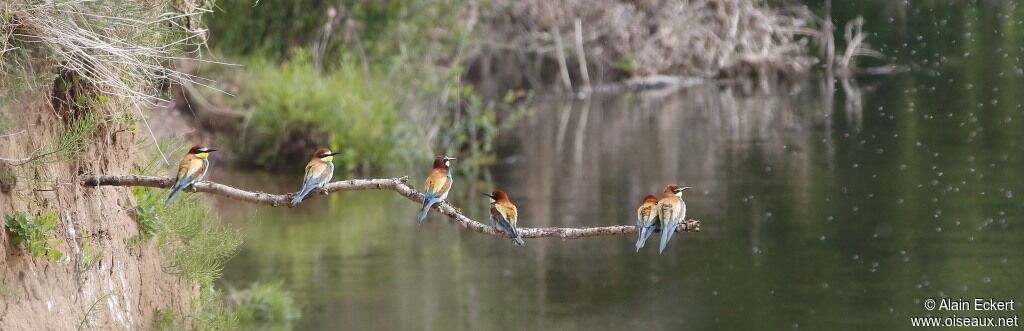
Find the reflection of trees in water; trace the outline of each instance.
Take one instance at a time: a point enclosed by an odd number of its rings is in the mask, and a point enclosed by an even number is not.
[[[805,84],[774,93],[744,93],[734,89],[708,85],[692,87],[667,96],[650,98],[643,94],[596,96],[591,100],[539,101],[533,114],[523,122],[511,143],[521,155],[509,159],[522,164],[516,167],[499,167],[495,180],[507,187],[522,205],[528,206],[531,225],[542,226],[622,223],[631,219],[617,220],[607,215],[629,216],[634,201],[648,193],[657,194],[664,185],[673,181],[694,186],[711,197],[724,195],[736,173],[755,164],[764,166],[765,177],[796,181],[794,194],[804,194],[810,175],[811,153],[834,153],[830,136],[833,97],[831,93],[814,93],[832,90]],[[853,82],[841,82],[842,90],[847,93],[843,112],[848,126],[858,127],[861,122],[860,91]],[[826,135],[814,135],[815,128],[824,128]],[[694,194],[691,199],[704,199],[700,194]]]

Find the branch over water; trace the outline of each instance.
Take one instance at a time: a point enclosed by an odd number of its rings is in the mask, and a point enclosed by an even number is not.
[[[424,196],[407,184],[408,176],[398,178],[378,179],[354,179],[331,182],[320,192],[327,194],[335,192],[365,190],[390,190],[418,204],[423,202]],[[519,232],[522,238],[548,238],[575,239],[589,237],[636,234],[635,225],[619,225],[614,226],[571,228],[550,227],[538,228],[520,228]],[[210,193],[249,203],[279,207],[288,206],[293,193],[285,194],[276,194],[248,191],[215,182],[204,181],[196,184],[187,191]],[[147,176],[114,176],[104,175],[102,176],[83,176],[79,178],[82,185],[87,187],[110,186],[137,186],[169,189],[174,183],[174,178]],[[496,237],[508,238],[507,234],[494,227],[471,219],[447,203],[435,205],[434,209],[449,218],[449,220],[467,230]],[[677,232],[700,232],[700,220],[687,220],[679,225]]]

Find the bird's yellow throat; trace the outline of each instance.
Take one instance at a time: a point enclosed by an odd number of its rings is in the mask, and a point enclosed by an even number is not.
[[[326,162],[332,162],[333,158],[333,156],[327,156],[320,159],[323,161]]]
[[[203,152],[201,153],[194,154],[199,158],[202,159],[207,159],[209,154],[208,152]]]

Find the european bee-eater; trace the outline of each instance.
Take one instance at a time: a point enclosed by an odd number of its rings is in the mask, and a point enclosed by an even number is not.
[[[679,223],[685,220],[686,212],[686,206],[681,197],[682,192],[693,187],[680,187],[672,183],[665,188],[662,199],[658,202],[657,207],[656,206],[662,227],[659,254],[663,252],[672,236],[673,236]]]
[[[433,163],[433,167],[426,180],[424,188],[424,200],[421,211],[416,219],[420,222],[424,221],[430,209],[436,204],[445,201],[452,186],[453,180],[450,170],[450,162],[456,158],[444,156],[437,156]]]
[[[165,203],[165,207],[169,206],[177,193],[195,183],[202,181],[206,175],[209,167],[209,162],[208,157],[210,152],[217,150],[197,145],[191,148],[181,161],[176,176],[176,180],[168,197]]]
[[[638,238],[636,244],[635,243],[637,253],[643,247],[648,239],[653,233],[657,224],[659,216],[657,211],[658,199],[653,195],[647,195],[644,198],[640,206],[637,211],[637,222]]]
[[[341,153],[333,152],[327,148],[320,147],[312,156],[305,169],[305,173],[302,188],[295,195],[291,201],[293,207],[302,202],[305,197],[315,189],[322,188],[332,180],[334,171],[333,156]]]
[[[483,194],[491,198],[490,209],[490,220],[493,226],[502,230],[511,236],[513,241],[516,246],[522,246],[526,244],[520,236],[516,227],[518,215],[516,206],[510,201],[508,196],[504,191],[496,190],[490,194]]]

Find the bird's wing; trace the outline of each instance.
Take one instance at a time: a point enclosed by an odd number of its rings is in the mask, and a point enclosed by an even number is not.
[[[440,193],[445,191],[450,188],[451,184],[447,176],[441,171],[435,170],[428,176],[425,185],[425,189],[426,193],[437,195]]]
[[[177,174],[177,181],[180,182],[183,180],[190,180],[196,176],[196,174],[204,170],[205,170],[205,164],[201,159],[189,157],[185,157],[179,164],[179,168]]]
[[[509,204],[495,203],[491,209],[492,217],[496,226],[506,232],[511,236],[516,237],[516,232],[517,208],[513,205]]]
[[[334,169],[333,163],[324,163],[324,169],[321,173],[319,177],[319,181],[321,185],[329,183],[333,177]]]
[[[675,204],[671,201],[663,199],[657,204],[658,214],[661,219],[663,223],[669,222],[675,218],[676,208]]]
[[[511,204],[503,205],[505,210],[504,213],[506,217],[510,224],[514,227],[517,225],[518,215],[517,206]]]
[[[656,215],[655,210],[656,205],[645,203],[638,210],[638,223],[645,225],[649,224]]]
[[[306,165],[305,171],[304,182],[310,182],[308,181],[319,179],[323,174],[327,167],[325,163],[312,161]]]
[[[497,223],[504,220],[505,218],[504,216],[498,208],[499,207],[495,204],[491,204],[490,212],[491,220],[493,224],[491,225],[497,226]]]

